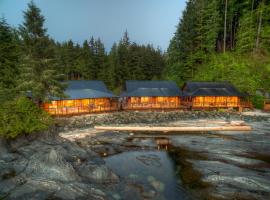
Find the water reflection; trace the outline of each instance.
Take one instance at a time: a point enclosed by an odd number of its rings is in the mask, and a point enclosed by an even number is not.
[[[161,159],[159,158],[160,157],[154,154],[149,154],[147,155],[141,155],[136,157],[137,161],[138,160],[145,165],[150,166],[156,167],[160,167],[162,166],[161,161]]]
[[[185,191],[182,186],[182,184],[175,172],[176,172],[174,162],[166,151],[160,151],[154,150],[152,151],[136,151],[126,152],[105,158],[106,164],[121,177],[126,179],[128,183],[129,182],[141,184],[143,188],[147,188],[151,187],[157,194],[156,198],[161,199],[175,200],[184,199],[188,199]],[[162,145],[158,148],[161,150],[161,147],[168,148],[168,143],[164,144],[165,138],[159,139],[161,138],[157,139],[158,145]],[[148,191],[142,191],[142,194],[146,193]],[[168,142],[170,140],[165,140]]]

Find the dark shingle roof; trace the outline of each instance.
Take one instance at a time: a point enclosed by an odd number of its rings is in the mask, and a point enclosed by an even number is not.
[[[80,80],[79,80],[75,80],[77,81],[67,81],[67,87],[65,91],[65,94],[68,96],[65,98],[62,99],[76,99],[95,98],[108,98],[117,97],[112,92],[108,90],[104,83],[101,81]]]
[[[243,94],[236,89],[233,85],[228,82],[188,82],[184,84],[183,91],[184,96],[244,96]]]
[[[171,81],[137,81],[133,80],[135,81],[126,81],[126,91],[121,94],[121,97],[137,97],[148,96],[152,97],[161,96],[165,97],[174,96],[179,96],[181,95],[181,91],[178,87],[175,82]]]

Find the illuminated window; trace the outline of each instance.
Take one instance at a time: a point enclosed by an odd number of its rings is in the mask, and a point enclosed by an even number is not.
[[[137,103],[139,103],[139,98],[137,97],[131,97],[131,100],[130,100],[132,104]]]
[[[148,97],[141,97],[141,103],[149,103],[150,98]]]
[[[167,101],[166,100],[166,98],[164,97],[157,97],[157,102],[160,103]]]

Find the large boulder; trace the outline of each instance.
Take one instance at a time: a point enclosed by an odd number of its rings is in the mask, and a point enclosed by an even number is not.
[[[34,154],[34,155],[30,157],[29,162],[24,172],[26,174],[29,176],[36,178],[46,179],[69,182],[70,181],[77,181],[79,178],[76,173],[72,165],[65,161],[61,154],[52,148],[49,153],[45,154],[43,153],[45,152],[38,152]]]
[[[86,180],[97,183],[114,183],[119,182],[119,177],[110,170],[107,166],[103,165],[90,165],[84,164],[86,165],[82,165],[78,170],[79,175],[85,179]]]

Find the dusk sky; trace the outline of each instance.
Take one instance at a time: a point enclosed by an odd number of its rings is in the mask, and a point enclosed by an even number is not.
[[[65,41],[70,39],[81,44],[86,38],[88,41],[91,36],[100,37],[104,44],[108,51],[114,42],[118,42],[125,30],[128,30],[131,41],[141,44],[152,43],[155,47],[160,46],[162,50],[166,50],[175,30],[186,4],[184,0],[33,0],[41,10],[46,19],[45,26],[48,30],[49,35],[57,41]],[[5,18],[10,25],[16,27],[23,22],[23,11],[26,10],[29,0],[0,0],[0,16]]]

